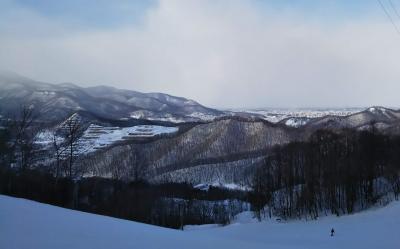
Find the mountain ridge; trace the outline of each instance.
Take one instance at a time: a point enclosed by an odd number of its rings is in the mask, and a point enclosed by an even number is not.
[[[71,83],[54,84],[37,81],[28,78],[14,73],[5,73],[0,72],[0,114],[14,113],[22,105],[33,105],[40,110],[43,119],[48,119],[50,114],[60,120],[65,118],[72,113],[78,111],[83,110],[88,111],[105,118],[122,119],[137,118],[147,118],[157,120],[184,121],[199,121],[216,116],[223,115],[225,112],[206,107],[193,100],[161,93],[145,93],[106,86],[85,87],[81,87]]]

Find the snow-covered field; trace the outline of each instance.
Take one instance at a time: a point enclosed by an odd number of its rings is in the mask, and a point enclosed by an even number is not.
[[[259,223],[251,219],[247,213],[242,214],[235,223],[225,227],[217,227],[213,225],[193,227],[186,231],[180,231],[163,228],[107,217],[74,211],[34,202],[0,195],[0,248],[13,249],[94,248],[98,249],[107,248],[144,248],[148,249],[159,248],[189,248],[193,249],[218,248],[244,248],[248,249],[255,248],[291,248],[322,249],[326,248],[339,249],[396,249],[400,248],[400,238],[399,234],[400,220],[400,202],[394,202],[385,207],[339,218],[335,217],[326,217],[316,221],[293,221],[285,223],[270,220]],[[330,238],[330,230],[332,226],[336,231],[336,235]]]

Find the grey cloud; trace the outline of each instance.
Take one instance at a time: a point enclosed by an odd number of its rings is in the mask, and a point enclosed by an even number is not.
[[[247,1],[163,1],[149,10],[141,26],[123,27],[110,30],[94,30],[74,32],[62,24],[47,23],[45,18],[31,13],[20,18],[42,28],[43,36],[27,35],[23,40],[20,34],[29,34],[22,24],[13,32],[4,32],[0,41],[0,68],[16,71],[39,80],[54,82],[74,82],[88,85],[105,84],[147,92],[163,92],[192,98],[206,105],[220,107],[249,107],[272,106],[290,107],[321,106],[358,106],[377,105],[398,106],[397,94],[400,89],[400,73],[398,60],[400,55],[400,38],[385,19],[367,18],[353,20],[346,23],[319,23],[307,20],[299,13],[291,12],[279,13],[271,9],[260,10]]]

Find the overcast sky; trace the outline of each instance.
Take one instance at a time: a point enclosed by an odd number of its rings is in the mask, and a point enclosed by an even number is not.
[[[347,107],[381,105],[396,107],[400,105],[400,36],[380,6],[378,0],[341,0],[335,1],[287,0],[255,1],[236,0],[165,0],[157,1],[59,0],[0,0],[0,69],[13,71],[34,79],[54,83],[73,82],[83,86],[106,85],[146,92],[162,92],[194,99],[205,105],[213,107]],[[381,0],[394,22],[400,28],[400,5],[398,0]]]

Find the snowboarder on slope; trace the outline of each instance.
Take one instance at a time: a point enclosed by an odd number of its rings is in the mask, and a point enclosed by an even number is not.
[[[333,237],[335,233],[335,231],[333,227],[331,230],[331,237]]]

